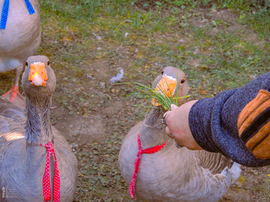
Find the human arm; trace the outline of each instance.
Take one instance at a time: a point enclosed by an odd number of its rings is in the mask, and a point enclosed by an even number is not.
[[[260,124],[257,128],[259,130],[254,132],[247,126],[252,126],[252,122],[256,121],[256,117],[261,117],[263,112],[261,112],[252,118],[247,112],[248,110],[252,112],[253,107],[249,105],[260,96],[260,92],[263,91],[266,96],[267,101],[269,91],[270,93],[270,73],[267,73],[255,79],[248,84],[240,88],[224,91],[212,98],[204,98],[194,103],[191,107],[187,107],[189,112],[188,115],[180,114],[176,118],[181,121],[185,115],[184,121],[188,117],[188,123],[192,136],[198,145],[205,150],[212,152],[219,152],[229,157],[233,160],[243,165],[255,167],[261,166],[270,165],[270,140],[267,139],[269,135],[270,126],[269,117],[265,116],[264,120],[261,124],[265,129],[263,134],[260,129]],[[190,146],[186,143],[181,142],[186,139],[179,139],[174,130],[169,124],[166,130],[169,134],[173,133],[179,145]],[[239,118],[243,114],[246,116],[241,119],[245,120],[249,120],[245,129],[245,134],[243,135]],[[172,111],[165,116],[166,123],[170,117],[169,114],[174,112]],[[178,130],[181,131],[182,124],[178,123]],[[174,113],[180,112],[183,105]],[[261,144],[263,151],[259,151],[260,147]],[[266,103],[270,103],[269,99]],[[267,105],[265,109],[267,113]],[[250,146],[251,142],[254,146]],[[256,149],[258,150],[256,155]],[[259,146],[255,148],[258,144]]]

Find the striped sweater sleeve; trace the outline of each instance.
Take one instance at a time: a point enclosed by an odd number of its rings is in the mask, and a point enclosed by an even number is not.
[[[192,106],[189,116],[189,123],[192,134],[199,145],[204,149],[211,152],[219,152],[227,156],[233,160],[245,166],[257,167],[261,166],[270,165],[270,158],[258,158],[241,137],[241,129],[238,127],[239,115],[246,111],[250,104],[258,95],[261,90],[268,92],[270,92],[270,72],[260,76],[241,88],[234,89],[225,91],[220,93],[213,98],[209,98],[201,99]],[[269,125],[269,117],[265,116],[264,121],[261,122]],[[270,147],[265,147],[264,152],[270,155]],[[246,133],[251,133],[247,127]]]

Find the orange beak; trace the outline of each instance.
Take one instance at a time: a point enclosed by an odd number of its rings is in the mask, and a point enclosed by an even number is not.
[[[174,95],[177,83],[177,80],[172,77],[165,75],[163,75],[160,81],[155,89],[155,91],[160,93],[164,95],[164,96],[171,97]],[[152,100],[152,104],[155,106],[160,106],[161,104],[157,102],[157,101],[154,97]]]
[[[41,85],[44,86],[46,85],[46,82],[48,79],[45,67],[45,63],[32,63],[30,66],[30,71],[28,80],[30,81],[32,85],[41,86]]]

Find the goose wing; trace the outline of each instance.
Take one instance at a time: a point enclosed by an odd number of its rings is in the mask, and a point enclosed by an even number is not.
[[[214,174],[221,173],[226,167],[230,168],[231,166],[231,160],[227,157],[219,153],[213,153],[202,150],[200,151],[194,151],[194,155],[196,159],[197,157],[198,163],[199,165],[205,169],[209,169],[213,175]]]
[[[225,168],[230,168],[229,170],[232,176],[232,182],[231,180],[232,185],[240,176],[241,172],[241,165],[235,162],[234,162],[229,158],[219,153],[215,153],[204,151],[195,151],[194,154],[195,158],[197,158],[199,164],[202,168],[207,169],[214,175],[214,174],[218,174],[222,172]]]
[[[3,144],[7,142],[13,135],[14,138],[14,133],[17,133],[16,138],[17,136],[24,137],[25,129],[23,125],[25,122],[25,115],[22,108],[19,107],[15,105],[8,100],[4,98],[0,97],[0,149],[2,148]]]
[[[2,97],[0,97],[0,116],[3,118],[8,118],[19,124],[22,125],[25,123],[26,119],[25,113],[23,108],[13,104],[13,103],[6,99]],[[10,123],[9,125],[14,125],[14,123]],[[0,130],[1,132],[2,126],[2,125],[1,125]],[[11,129],[10,131],[12,131]]]

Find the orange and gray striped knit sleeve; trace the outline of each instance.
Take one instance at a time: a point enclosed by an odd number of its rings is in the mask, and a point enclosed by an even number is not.
[[[219,152],[227,156],[237,163],[247,166],[256,167],[270,165],[270,72],[269,72],[258,77],[243,87],[221,92],[212,98],[204,98],[195,103],[192,107],[189,114],[189,123],[192,134],[197,143],[204,149],[211,152]]]
[[[265,159],[270,158],[270,93],[265,90],[260,90],[257,96],[244,107],[240,114],[238,118],[238,124],[239,134],[241,138],[247,147],[257,158],[261,159]]]

